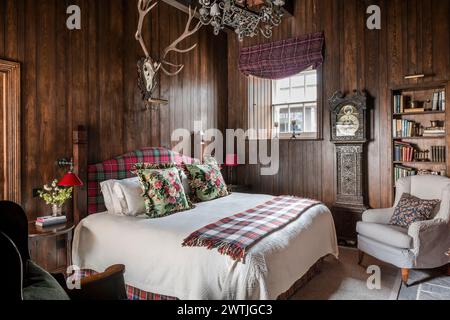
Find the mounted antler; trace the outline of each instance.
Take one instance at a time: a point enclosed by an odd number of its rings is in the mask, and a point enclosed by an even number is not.
[[[142,30],[143,24],[145,17],[157,4],[157,2],[151,4],[153,0],[138,0],[138,6],[139,16],[138,29],[136,33],[136,40],[138,40],[147,58],[150,58],[150,56],[142,37]]]
[[[195,8],[193,13],[189,6],[189,15],[187,23],[184,31],[180,37],[173,42],[167,47],[165,49],[163,53],[162,64],[177,68],[176,72],[170,72],[165,69],[164,66],[161,66],[162,70],[169,76],[174,76],[181,72],[184,67],[184,64],[177,65],[169,62],[165,60],[169,52],[174,51],[180,53],[186,53],[193,50],[197,45],[197,43],[190,47],[186,49],[180,49],[176,46],[182,41],[197,32],[202,26],[202,22],[200,21],[196,24],[192,30],[189,30],[190,26],[191,26],[192,20],[195,17],[197,9]]]
[[[138,29],[135,36],[144,51],[145,57],[138,62],[139,81],[139,85],[146,101],[152,100],[152,95],[157,83],[156,75],[161,69],[167,76],[174,76],[180,73],[185,66],[182,64],[175,64],[165,60],[169,52],[174,51],[180,53],[186,53],[194,49],[198,45],[196,44],[186,49],[177,48],[177,46],[180,42],[197,32],[201,28],[202,24],[200,21],[195,25],[193,29],[190,29],[193,19],[196,13],[196,9],[192,12],[191,8],[189,8],[189,17],[184,31],[181,36],[166,48],[164,49],[161,61],[156,61],[152,59],[146,46],[142,36],[142,28],[146,16],[158,3],[153,0],[138,0],[138,8],[139,16]],[[167,70],[164,66],[175,68],[173,72]]]

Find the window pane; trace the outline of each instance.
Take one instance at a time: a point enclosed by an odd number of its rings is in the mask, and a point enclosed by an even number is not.
[[[305,88],[307,89],[306,90],[305,99],[300,101],[309,101],[307,102],[316,101],[317,99],[317,87],[315,86],[309,86]]]
[[[288,88],[289,89],[284,88],[279,90],[277,98],[279,104],[280,103],[285,103],[289,101],[290,95],[290,89]]]
[[[305,128],[304,132],[313,133],[317,132],[317,109],[315,104],[309,104],[305,105]]]
[[[301,87],[305,85],[305,77],[303,75],[299,75],[297,76],[293,76],[291,79],[291,87],[301,86]]]
[[[302,102],[304,101],[305,97],[304,87],[299,87],[295,88],[292,88],[291,92],[291,96],[289,102],[289,103]]]
[[[296,122],[295,131],[298,132],[304,131],[303,130],[304,126],[303,119],[303,109],[304,108],[297,106],[290,108],[291,113],[291,117],[290,121],[295,120]]]
[[[276,80],[278,84],[278,87],[281,89],[288,88],[289,90],[290,86],[290,79],[288,78],[284,78],[286,79]]]
[[[274,116],[275,122],[279,122],[279,132],[281,133],[285,133],[289,132],[289,110],[287,106],[283,106],[279,107],[276,107],[274,111]]]
[[[313,86],[317,85],[317,76],[316,72],[312,73],[311,73],[306,76],[306,85],[315,85]]]

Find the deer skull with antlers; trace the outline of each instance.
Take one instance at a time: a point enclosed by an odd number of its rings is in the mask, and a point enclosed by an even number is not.
[[[185,29],[181,36],[174,41],[167,47],[163,50],[161,60],[157,61],[151,57],[143,39],[142,34],[142,28],[146,15],[156,6],[158,2],[152,2],[155,0],[138,0],[139,21],[136,36],[136,40],[138,40],[146,56],[138,62],[139,86],[143,94],[144,99],[148,101],[152,100],[153,93],[157,85],[157,74],[162,70],[167,76],[175,76],[183,70],[184,66],[183,64],[175,64],[166,60],[169,53],[171,52],[186,53],[194,49],[197,45],[197,43],[186,49],[181,49],[177,47],[180,42],[197,32],[201,27],[203,23],[199,21],[191,30],[190,28],[194,17],[196,13],[196,8],[193,12],[189,6],[189,14]]]

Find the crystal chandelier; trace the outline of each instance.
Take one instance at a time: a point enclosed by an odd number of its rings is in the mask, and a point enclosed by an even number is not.
[[[283,15],[282,8],[286,1],[282,0],[264,0],[260,6],[258,11],[253,11],[249,6],[249,2],[254,4],[254,0],[199,0],[201,7],[199,11],[201,22],[206,25],[209,24],[214,27],[214,34],[218,35],[220,31],[225,27],[229,27],[233,28],[241,41],[246,37],[253,37],[261,33],[264,37],[269,38],[272,36],[272,29],[280,25]]]

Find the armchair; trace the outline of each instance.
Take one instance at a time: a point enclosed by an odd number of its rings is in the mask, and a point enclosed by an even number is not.
[[[30,258],[28,247],[28,221],[25,213],[20,206],[12,202],[0,201],[0,252],[2,252],[2,262],[0,266],[0,272],[3,276],[2,287],[0,291],[1,300],[72,300],[111,300],[127,298],[123,274],[126,268],[122,265],[116,265],[109,267],[105,272],[81,279],[81,290],[68,290],[62,274],[51,275],[36,264]]]
[[[450,246],[450,179],[439,176],[413,176],[398,180],[396,186],[396,195],[394,207],[385,209],[377,209],[367,210],[362,217],[362,222],[357,223],[359,258],[359,263],[361,263],[365,253],[396,266],[402,269],[402,280],[407,285],[410,269],[430,269],[444,266],[450,262],[450,258],[445,254]],[[434,210],[432,220],[412,223],[408,229],[388,224],[403,193],[408,193],[421,199],[440,199],[441,203]]]

